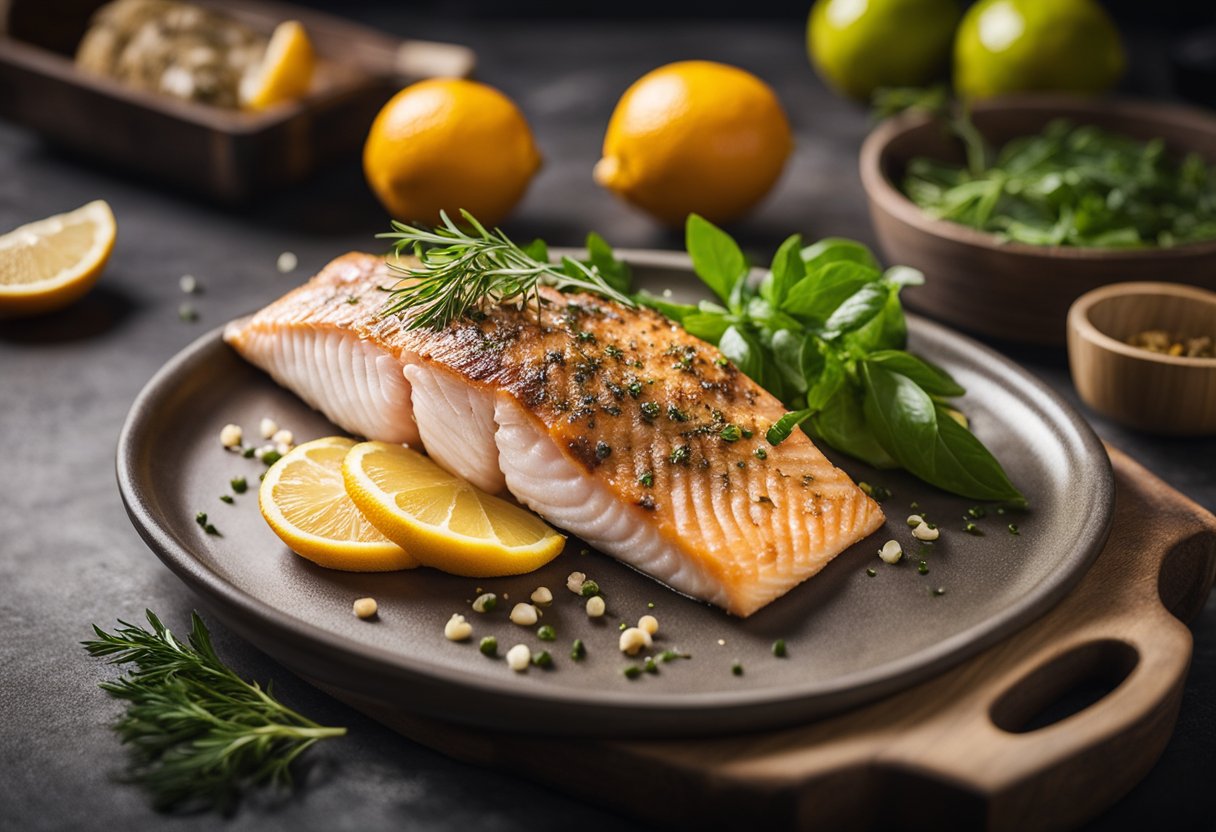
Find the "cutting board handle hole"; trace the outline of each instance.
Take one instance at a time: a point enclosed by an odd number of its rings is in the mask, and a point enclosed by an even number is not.
[[[1040,730],[1081,712],[1100,701],[1117,688],[1135,668],[1139,660],[1139,653],[1133,646],[1123,641],[1108,639],[1081,644],[1040,665],[1017,681],[998,698],[989,711],[991,720],[1000,730],[1021,734]]]

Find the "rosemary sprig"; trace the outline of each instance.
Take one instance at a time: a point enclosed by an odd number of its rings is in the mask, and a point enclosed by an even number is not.
[[[391,241],[396,254],[414,254],[420,263],[415,267],[390,262],[390,268],[404,279],[391,290],[383,315],[411,313],[407,328],[443,328],[452,321],[481,310],[483,306],[514,302],[541,307],[540,286],[545,284],[566,291],[583,291],[597,294],[627,306],[635,306],[634,300],[614,287],[596,263],[586,264],[565,256],[559,265],[549,262],[543,246],[520,248],[499,229],[489,231],[464,209],[460,213],[472,231],[465,231],[441,211],[441,224],[433,229],[393,221],[393,230],[376,236]]]
[[[96,638],[82,643],[91,656],[107,658],[111,664],[135,665],[116,680],[99,683],[102,690],[127,703],[126,712],[114,726],[123,743],[132,748],[128,779],[146,788],[158,810],[195,810],[213,808],[230,813],[243,791],[260,786],[290,787],[292,761],[320,739],[344,735],[347,729],[322,726],[284,706],[255,682],[246,682],[224,665],[214,650],[208,630],[197,613],[193,614],[189,645],[180,643],[151,610],[145,612],[152,632],[120,620],[118,629],[111,634],[94,625]]]

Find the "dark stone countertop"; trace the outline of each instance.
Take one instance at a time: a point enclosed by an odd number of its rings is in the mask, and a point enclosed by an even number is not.
[[[234,213],[132,182],[51,150],[22,129],[3,124],[0,128],[0,229],[105,197],[114,208],[121,232],[112,260],[98,288],[77,306],[41,321],[0,323],[0,669],[0,827],[11,829],[454,830],[619,829],[634,822],[510,776],[468,767],[401,739],[301,682],[212,621],[219,650],[242,675],[275,682],[282,697],[323,723],[349,725],[350,738],[318,748],[303,791],[276,806],[253,800],[222,826],[214,815],[169,819],[151,811],[141,793],[113,781],[124,753],[107,726],[119,710],[95,686],[106,672],[77,646],[91,624],[138,619],[146,606],[159,611],[171,626],[182,629],[196,600],[143,545],[125,516],[113,478],[116,436],[133,397],[159,366],[206,328],[272,300],[339,252],[369,246],[385,221],[352,159],[306,185]],[[798,150],[772,197],[735,231],[748,247],[767,256],[787,233],[852,236],[873,244],[854,158],[868,124],[864,112],[827,94],[807,66],[799,26],[775,23],[487,23],[418,25],[402,13],[367,12],[391,30],[470,43],[481,53],[481,76],[518,100],[535,129],[547,163],[507,228],[520,239],[541,235],[554,244],[576,244],[593,228],[619,246],[678,248],[681,242],[593,185],[590,176],[611,107],[629,82],[660,63],[694,56],[722,60],[754,70],[776,87],[798,132]],[[1175,735],[1159,764],[1122,802],[1092,824],[1094,830],[1207,827],[1211,772],[1216,766],[1216,604],[1210,603],[1194,625],[1196,652]],[[1096,430],[1202,505],[1216,509],[1216,440],[1169,440],[1130,433],[1094,418]],[[1010,354],[1075,403],[1062,352],[1009,350]],[[179,276],[195,274],[205,291],[194,300],[202,317],[192,325],[178,320]],[[1141,94],[1162,90],[1160,50],[1154,49],[1128,84]],[[276,257],[287,249],[299,254],[299,270],[287,277],[275,272]]]

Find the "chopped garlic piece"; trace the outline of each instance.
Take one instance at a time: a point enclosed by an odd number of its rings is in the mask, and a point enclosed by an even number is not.
[[[223,427],[220,434],[220,441],[225,448],[235,448],[241,445],[243,438],[243,432],[240,426],[235,424],[230,423]]]
[[[541,586],[534,590],[530,597],[531,600],[535,605],[546,606],[552,603],[553,599],[552,593],[547,587]]]
[[[649,648],[653,643],[650,634],[644,630],[637,627],[632,627],[622,631],[619,641],[619,649],[628,655],[634,655],[644,648]]]
[[[509,667],[516,672],[522,672],[526,671],[531,661],[531,653],[528,647],[523,644],[517,644],[510,649],[506,655],[506,660]]]
[[[294,436],[291,430],[279,429],[270,437],[271,441],[277,445],[285,445],[290,446],[294,444]]]
[[[940,533],[938,529],[932,528],[927,524],[923,522],[913,529],[912,533],[918,540],[928,542],[937,540]]]
[[[530,626],[535,625],[539,618],[539,614],[537,608],[531,604],[523,603],[517,603],[513,608],[509,616],[510,620],[514,623],[521,626]]]
[[[659,627],[657,619],[652,615],[643,615],[638,622],[637,627],[652,636],[656,634]]]
[[[894,564],[898,562],[902,557],[903,553],[901,544],[896,540],[893,539],[886,542],[879,551],[879,556],[885,563]]]
[[[353,612],[359,619],[368,619],[376,615],[378,610],[378,605],[375,599],[370,597],[366,597],[355,600],[353,604]]]
[[[595,618],[601,617],[605,614],[606,608],[606,604],[602,596],[595,595],[589,598],[586,603],[586,612],[588,617]]]
[[[922,516],[918,514],[912,514],[907,517],[906,522],[908,526],[914,528],[925,522]]]
[[[263,417],[259,424],[259,428],[261,436],[266,439],[271,439],[279,429],[277,422],[269,417]]]
[[[463,615],[454,613],[445,626],[444,630],[444,634],[447,639],[453,641],[462,641],[468,639],[472,633],[472,626],[467,621]]]
[[[573,593],[581,595],[582,586],[586,579],[585,573],[577,571],[573,571],[567,578],[566,586]]]

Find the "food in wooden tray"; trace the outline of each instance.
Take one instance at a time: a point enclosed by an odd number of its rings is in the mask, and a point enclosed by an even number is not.
[[[1186,336],[1155,329],[1139,332],[1127,339],[1128,344],[1151,352],[1175,357],[1208,358],[1216,357],[1216,349],[1212,336]]]
[[[282,22],[269,39],[234,18],[218,12],[174,0],[116,0],[98,9],[77,51],[76,63],[85,72],[114,78],[136,88],[229,109],[259,109],[304,95],[311,81],[314,62],[312,49],[302,26],[294,21]]]

